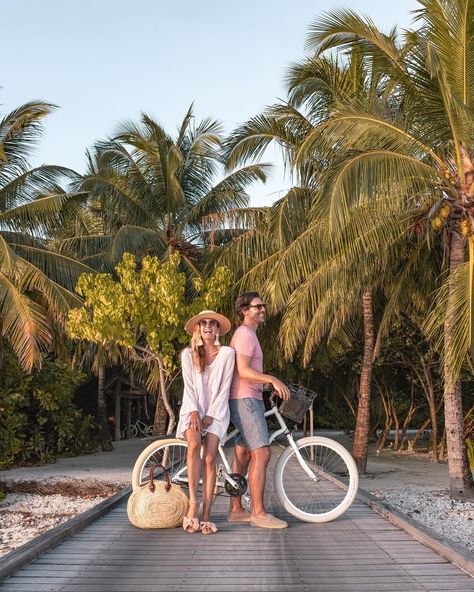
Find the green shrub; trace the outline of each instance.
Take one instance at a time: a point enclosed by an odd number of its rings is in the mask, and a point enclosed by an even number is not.
[[[91,417],[84,414],[74,406],[72,400],[75,389],[84,381],[84,375],[73,371],[62,361],[45,358],[42,369],[28,375],[21,369],[13,355],[7,351],[2,352],[2,372],[0,372],[0,468],[6,468],[15,464],[28,464],[52,462],[59,455],[72,455],[95,450],[97,443],[97,429]]]

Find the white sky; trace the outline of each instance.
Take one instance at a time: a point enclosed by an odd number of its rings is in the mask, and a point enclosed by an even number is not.
[[[370,16],[386,32],[394,23],[405,29],[411,22],[410,11],[420,7],[415,0],[400,0],[388,3],[372,0],[319,1],[299,0],[241,0],[234,2],[219,0],[176,0],[170,3],[157,0],[0,0],[0,16],[3,52],[0,71],[0,113],[5,113],[32,99],[46,100],[61,107],[45,121],[46,132],[33,162],[63,165],[82,172],[85,166],[84,152],[95,141],[111,135],[119,122],[125,119],[137,119],[142,111],[152,114],[173,136],[190,103],[194,101],[197,121],[208,116],[222,120],[227,131],[259,112],[279,97],[284,98],[283,78],[287,67],[304,56],[304,42],[309,25],[323,12],[343,6]],[[281,165],[277,164],[274,174],[266,185],[254,185],[250,190],[252,205],[271,204],[289,184],[283,178]]]

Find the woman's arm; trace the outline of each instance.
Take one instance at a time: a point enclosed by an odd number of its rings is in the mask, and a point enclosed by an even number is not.
[[[180,412],[180,415],[190,414],[189,429],[195,431],[200,431],[202,423],[199,410],[198,397],[194,387],[193,376],[193,364],[192,355],[190,355],[189,350],[183,350],[181,357],[183,381],[184,385],[182,404]]]
[[[206,416],[216,419],[222,419],[226,414],[228,406],[228,401],[230,389],[233,377],[235,361],[235,355],[231,349],[227,354],[222,369],[222,373],[219,388],[212,401]]]
[[[199,411],[199,405],[198,396],[195,390],[193,378],[193,360],[188,350],[183,350],[181,355],[182,373],[184,386],[182,404],[182,412],[189,413],[193,411]]]

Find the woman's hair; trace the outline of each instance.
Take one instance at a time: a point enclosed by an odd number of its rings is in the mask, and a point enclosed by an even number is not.
[[[244,318],[243,309],[249,306],[254,298],[260,298],[259,292],[249,291],[250,292],[245,292],[239,295],[235,303],[235,309],[237,317],[241,322]]]
[[[198,323],[195,328],[192,335],[190,347],[194,364],[198,371],[202,373],[205,369],[206,363],[206,356],[203,344],[202,346],[197,344],[200,342],[202,343],[201,330],[199,323]]]

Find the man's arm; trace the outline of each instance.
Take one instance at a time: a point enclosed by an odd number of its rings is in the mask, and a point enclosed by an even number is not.
[[[236,366],[239,377],[253,383],[260,384],[271,383],[277,393],[282,399],[287,400],[290,398],[290,393],[288,387],[282,382],[274,376],[259,372],[251,367],[251,363],[252,357],[237,353],[236,356]]]

